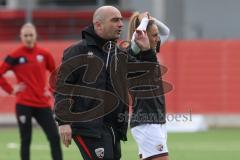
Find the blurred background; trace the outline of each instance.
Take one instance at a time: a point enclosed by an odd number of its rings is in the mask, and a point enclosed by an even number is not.
[[[233,136],[240,133],[240,39],[240,21],[237,20],[240,13],[239,7],[240,5],[240,0],[174,0],[0,0],[0,60],[3,61],[5,56],[15,49],[19,44],[19,29],[26,21],[30,21],[37,25],[39,44],[49,50],[53,55],[57,64],[60,63],[64,48],[81,39],[81,29],[90,24],[92,20],[92,16],[95,9],[103,5],[112,5],[120,9],[124,18],[125,28],[121,38],[126,40],[127,36],[127,27],[129,18],[134,11],[142,12],[147,11],[153,16],[165,23],[170,28],[171,32],[168,42],[161,47],[161,51],[158,55],[160,63],[168,68],[168,72],[162,78],[173,85],[173,90],[166,94],[168,129],[175,133],[170,134],[169,141],[170,150],[173,153],[171,158],[180,160],[197,159],[195,155],[199,152],[198,158],[211,159],[230,159],[235,160],[240,157],[239,153],[240,139]],[[1,130],[9,126],[16,126],[16,121],[14,115],[14,97],[7,95],[4,91],[0,89],[0,124]],[[5,75],[13,84],[15,82],[14,75],[10,72]],[[217,134],[224,134],[211,143],[201,144],[204,140],[209,141],[217,137]],[[181,143],[186,143],[190,146],[200,146],[198,147],[190,147],[185,150],[182,147]],[[187,139],[195,136],[196,143],[191,143]],[[206,153],[211,152],[214,156],[209,158]],[[189,134],[183,135],[177,132],[190,132]],[[225,139],[223,136],[231,137],[234,139]],[[6,148],[6,153],[0,154],[5,156],[8,152]],[[207,132],[210,136],[204,137]],[[193,153],[192,157],[187,154]],[[9,140],[5,143],[9,145]],[[136,145],[134,151],[137,151]],[[125,149],[127,153],[129,148]],[[10,132],[5,129],[6,133]],[[225,154],[217,154],[221,152]]]

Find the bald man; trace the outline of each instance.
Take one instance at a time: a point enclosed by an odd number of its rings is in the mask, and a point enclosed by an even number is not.
[[[68,96],[64,93],[55,92],[55,108],[57,116],[65,106],[58,105],[70,99],[69,104],[65,103],[64,105],[69,105],[67,110],[77,113],[93,110],[100,102],[98,98],[106,97],[108,94],[117,95],[117,93],[113,85],[113,81],[117,81],[123,91],[124,96],[128,98],[127,86],[118,79],[111,79],[112,70],[113,66],[116,73],[120,74],[127,70],[127,64],[119,67],[117,63],[119,54],[123,53],[127,55],[131,50],[123,50],[117,46],[116,42],[120,37],[123,27],[122,16],[119,10],[112,6],[103,6],[96,10],[93,16],[93,24],[82,31],[82,40],[78,43],[73,45],[65,50],[62,65],[61,65],[57,83],[57,87],[61,88],[62,82],[77,86],[84,86],[87,88],[96,89],[94,97],[81,96],[72,94]],[[118,103],[114,105],[113,110],[105,114],[80,122],[70,120],[66,121],[65,118],[69,119],[69,117],[58,117],[60,135],[64,145],[68,147],[71,143],[72,137],[79,149],[84,160],[96,160],[100,159],[109,160],[120,160],[121,156],[120,140],[126,141],[127,139],[126,135],[128,126],[128,105],[122,102],[120,98],[116,96]],[[85,75],[86,73],[86,67],[74,67],[72,60],[79,58],[79,63],[86,62],[88,66],[96,66],[95,70],[99,70],[95,81],[87,82]],[[143,52],[150,55],[155,54],[150,48],[148,39],[145,33],[139,33],[136,37],[136,42]],[[91,61],[93,58],[98,59],[98,63],[94,63]],[[105,100],[111,103],[113,99],[107,97]],[[82,61],[81,57],[86,57],[90,60]],[[104,113],[107,109],[107,105],[102,108]],[[128,61],[132,60],[130,56],[128,56]],[[68,77],[64,77],[63,75],[69,75]],[[123,115],[126,119],[121,119]],[[89,72],[93,74],[90,70]]]
[[[23,44],[5,58],[4,62],[0,65],[0,86],[8,93],[16,96],[16,116],[20,132],[21,143],[20,152],[21,160],[30,160],[30,148],[32,132],[32,124],[31,120],[33,116],[36,120],[43,130],[47,137],[50,143],[52,159],[55,160],[62,160],[62,153],[60,143],[60,139],[55,121],[54,120],[52,112],[50,105],[50,93],[48,90],[46,83],[47,78],[46,73],[47,71],[51,72],[55,70],[55,64],[53,58],[50,53],[45,50],[41,48],[36,44],[37,34],[36,29],[34,25],[30,23],[25,23],[22,27],[20,31],[20,37]],[[8,70],[12,70],[16,77],[18,83],[13,86],[11,86],[3,76]]]

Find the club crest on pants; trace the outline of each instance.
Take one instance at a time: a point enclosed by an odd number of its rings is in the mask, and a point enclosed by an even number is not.
[[[97,157],[102,159],[104,156],[104,148],[97,148],[96,150],[95,148],[95,152],[97,156]]]
[[[159,145],[157,145],[156,148],[158,151],[163,151],[163,145],[161,144]]]
[[[20,117],[19,115],[19,120],[22,124],[26,123],[26,116],[25,115],[21,115]]]

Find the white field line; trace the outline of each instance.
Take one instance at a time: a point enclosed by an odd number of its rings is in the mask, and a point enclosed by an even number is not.
[[[32,144],[31,146],[31,150],[50,150],[50,146],[46,144]],[[6,148],[11,149],[19,149],[20,148],[20,144],[13,142],[8,143],[6,144]],[[63,146],[62,147],[63,150],[66,150],[69,149]],[[76,150],[78,149],[74,147],[71,149]]]
[[[44,144],[32,144],[31,147],[31,149],[36,150],[49,150],[49,146]],[[16,143],[12,142],[8,143],[8,145],[7,143],[6,148],[11,149],[19,149],[20,147],[20,145]]]

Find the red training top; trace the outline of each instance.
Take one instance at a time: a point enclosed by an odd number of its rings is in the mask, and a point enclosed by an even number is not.
[[[35,47],[30,49],[24,46],[22,46],[15,50],[12,54],[8,55],[0,67],[0,85],[7,93],[11,94],[13,90],[12,86],[7,82],[3,75],[6,71],[11,70],[15,73],[18,83],[24,83],[26,87],[24,90],[16,94],[17,99],[15,101],[19,104],[35,107],[50,107],[50,100],[49,96],[46,96],[46,91],[49,89],[46,86],[47,79],[46,74],[47,69],[51,72],[55,70],[55,64],[53,58],[50,53],[39,47],[36,44]]]

